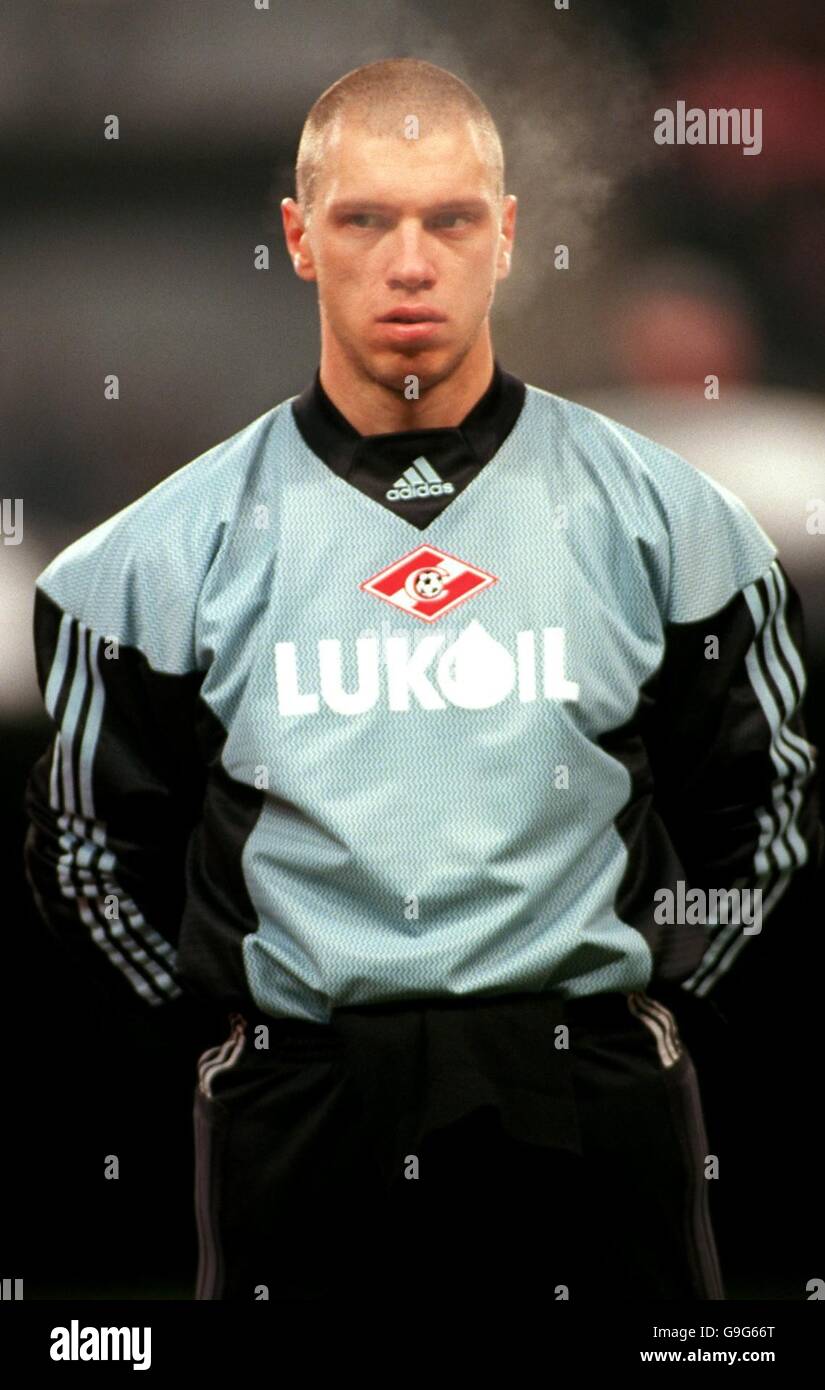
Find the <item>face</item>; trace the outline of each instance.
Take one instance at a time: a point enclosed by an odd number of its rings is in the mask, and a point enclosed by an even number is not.
[[[309,222],[305,224],[299,205],[286,198],[282,205],[287,244],[299,276],[317,282],[324,338],[366,376],[387,386],[400,387],[408,373],[417,374],[425,386],[448,377],[486,328],[496,282],[509,273],[517,199],[509,195],[498,205],[488,169],[472,123],[461,121],[448,130],[417,139],[376,136],[340,122],[328,142]],[[400,322],[401,315],[409,319],[430,315],[424,322]]]

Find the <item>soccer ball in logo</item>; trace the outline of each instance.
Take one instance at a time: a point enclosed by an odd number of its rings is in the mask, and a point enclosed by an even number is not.
[[[415,572],[409,577],[411,581],[411,591],[416,597],[424,599],[434,599],[440,596],[444,587],[444,578],[440,571],[434,568],[425,568]]]

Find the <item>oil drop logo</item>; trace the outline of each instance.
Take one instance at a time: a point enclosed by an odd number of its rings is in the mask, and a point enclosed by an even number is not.
[[[320,639],[314,652],[302,652],[300,663],[295,642],[281,642],[275,644],[275,670],[278,713],[283,716],[314,715],[323,707],[345,716],[363,714],[379,704],[392,711],[405,712],[412,709],[441,710],[451,705],[467,709],[487,709],[513,697],[525,702],[541,699],[575,702],[579,700],[579,685],[566,677],[564,628],[556,627],[518,631],[509,647],[495,638],[475,619],[447,646],[445,635],[433,632],[414,642],[406,633],[384,639],[369,635],[355,639],[354,652],[345,650],[340,639]]]

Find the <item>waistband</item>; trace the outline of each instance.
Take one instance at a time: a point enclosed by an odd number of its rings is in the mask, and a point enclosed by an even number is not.
[[[378,1019],[426,1011],[454,1013],[469,1012],[493,1014],[497,1012],[526,1011],[540,1014],[546,1008],[548,1019],[587,1026],[610,1026],[627,1022],[632,1017],[629,992],[609,992],[567,998],[552,992],[459,996],[432,996],[340,1007],[333,1010],[330,1023],[320,1023],[300,1018],[272,1016],[241,1005],[227,1015],[231,1024],[240,1019],[249,1028],[265,1025],[273,1039],[288,1038],[318,1039],[334,1033],[337,1020],[355,1015],[365,1019],[372,1017]],[[644,1000],[647,996],[637,991],[631,997]]]

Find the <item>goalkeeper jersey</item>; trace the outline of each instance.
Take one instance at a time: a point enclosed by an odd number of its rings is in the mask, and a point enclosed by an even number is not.
[[[326,396],[317,373],[309,386],[180,469],[62,551],[37,578],[34,625],[38,680],[54,731],[27,782],[26,872],[42,916],[91,968],[153,1006],[186,994],[230,1008],[326,1023],[335,1008],[418,998],[551,992],[564,998],[645,990],[667,981],[704,994],[728,970],[799,869],[822,854],[813,790],[814,755],[799,713],[805,686],[799,604],[772,544],[739,500],[677,455],[592,410],[520,381],[497,363],[488,390],[458,427],[361,436]],[[725,890],[762,905],[746,922]]]

